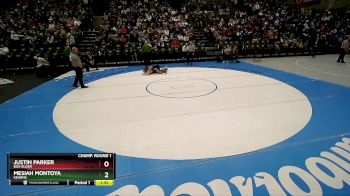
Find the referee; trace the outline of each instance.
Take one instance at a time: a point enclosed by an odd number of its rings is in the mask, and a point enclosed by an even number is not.
[[[76,74],[75,79],[73,85],[74,87],[78,87],[77,82],[78,84],[78,80],[79,81],[81,88],[86,88],[89,86],[85,86],[83,82],[83,72],[82,70],[83,66],[80,57],[78,55],[79,52],[78,49],[79,48],[73,47],[71,52],[69,56],[71,63]]]

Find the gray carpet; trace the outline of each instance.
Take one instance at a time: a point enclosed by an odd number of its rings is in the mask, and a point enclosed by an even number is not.
[[[3,78],[8,79],[14,81],[14,83],[0,85],[0,104],[29,90],[51,79],[51,78],[47,77],[39,78],[34,74],[18,74],[16,75],[1,75],[0,78]]]

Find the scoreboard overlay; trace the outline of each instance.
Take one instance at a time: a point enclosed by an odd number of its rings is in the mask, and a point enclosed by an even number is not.
[[[95,185],[95,180],[108,180],[113,181],[115,178],[115,154],[109,153],[46,153],[48,154],[40,153],[33,153],[29,154],[23,153],[8,153],[8,177],[10,185]]]

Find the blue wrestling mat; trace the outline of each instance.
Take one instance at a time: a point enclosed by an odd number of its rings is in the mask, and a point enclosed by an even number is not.
[[[204,62],[196,64],[190,67],[200,67],[233,70],[265,76],[285,83],[300,91],[308,98],[312,108],[312,115],[310,120],[304,128],[296,134],[280,143],[255,151],[236,155],[205,159],[183,160],[172,160],[139,158],[116,155],[116,178],[113,186],[104,187],[90,186],[10,186],[7,177],[7,153],[67,153],[100,152],[77,143],[66,137],[58,130],[53,119],[53,111],[57,102],[68,93],[75,89],[71,87],[73,76],[50,81],[38,87],[0,105],[0,176],[0,195],[138,195],[142,194],[151,195],[276,195],[343,195],[350,195],[350,89],[339,85],[246,63],[235,64],[227,63]],[[113,68],[84,75],[84,79],[86,83],[99,80],[110,76],[142,70],[144,66],[133,66],[129,67]],[[169,72],[175,67],[188,67],[183,64],[168,64]]]

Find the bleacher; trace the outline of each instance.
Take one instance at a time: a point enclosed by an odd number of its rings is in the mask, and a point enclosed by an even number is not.
[[[218,60],[222,55],[222,48],[228,45],[233,45],[238,47],[238,52],[239,58],[251,58],[274,57],[297,55],[310,55],[314,50],[306,43],[299,45],[292,43],[286,45],[277,39],[260,39],[252,40],[232,38],[226,39],[220,41],[212,39],[202,28],[196,24],[189,24],[193,26],[193,35],[190,41],[195,41],[196,47],[195,60],[199,61],[204,60]],[[143,63],[142,56],[142,43],[138,42],[128,42],[124,45],[118,42],[109,43],[105,43],[100,39],[101,33],[98,28],[93,26],[93,17],[91,11],[83,22],[80,33],[74,34],[76,45],[79,49],[82,56],[86,56],[88,51],[92,51],[96,56],[96,61],[99,66],[113,66]],[[12,71],[35,70],[36,63],[33,57],[35,56],[46,57],[52,67],[60,69],[69,67],[69,62],[63,52],[66,45],[65,39],[56,39],[54,43],[44,44],[44,40],[38,40],[34,43],[30,43],[26,38],[20,41],[2,37],[0,43],[6,43],[11,52],[5,56],[5,63],[0,66],[0,71]],[[158,47],[153,51],[152,62],[180,62],[185,61],[184,54],[181,50],[183,43],[181,41],[179,49],[171,48],[170,40],[164,44],[164,46]],[[316,54],[333,53],[337,53],[340,42],[326,38],[321,38],[316,49]],[[113,0],[110,3],[109,12],[112,13],[121,5],[121,2]]]

